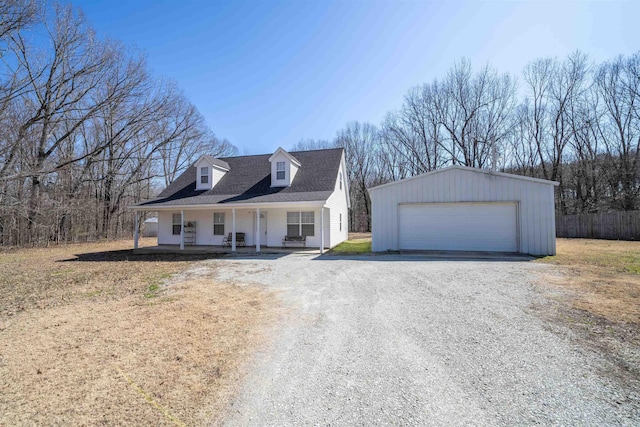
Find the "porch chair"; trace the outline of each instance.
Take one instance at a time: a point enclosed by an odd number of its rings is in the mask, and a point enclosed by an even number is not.
[[[236,245],[237,247],[242,246],[242,247],[246,246],[245,237],[245,233],[243,232],[236,232]],[[232,235],[231,231],[228,235],[223,238],[222,246],[225,247],[231,247],[232,245]]]

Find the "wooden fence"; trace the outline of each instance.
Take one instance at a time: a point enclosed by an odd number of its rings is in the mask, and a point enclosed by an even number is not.
[[[616,240],[640,240],[640,211],[623,211],[619,212],[556,216],[556,237],[579,238],[607,239]]]

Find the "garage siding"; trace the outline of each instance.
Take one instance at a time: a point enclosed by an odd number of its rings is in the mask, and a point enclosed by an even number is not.
[[[534,181],[510,177],[505,174],[493,174],[468,168],[454,166],[443,170],[403,180],[393,184],[371,189],[370,193],[372,201],[372,250],[377,251],[398,250],[398,205],[405,203],[445,203],[468,202],[517,202],[519,206],[518,226],[519,230],[519,252],[535,255],[544,255],[555,254],[555,229],[554,182]]]

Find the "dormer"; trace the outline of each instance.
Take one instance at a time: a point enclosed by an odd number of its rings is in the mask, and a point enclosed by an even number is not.
[[[228,162],[223,161],[204,154],[194,165],[196,168],[196,190],[210,190],[220,181],[226,172],[230,170]]]
[[[291,185],[299,168],[300,168],[301,164],[296,158],[281,148],[278,148],[274,154],[268,159],[271,164],[271,187],[286,187]]]

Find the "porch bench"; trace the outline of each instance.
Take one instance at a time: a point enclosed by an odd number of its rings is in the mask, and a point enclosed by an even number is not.
[[[285,248],[289,245],[301,245],[304,249],[306,246],[306,236],[284,236],[283,240],[282,241],[282,247]]]
[[[245,239],[245,233],[243,232],[237,232],[236,235],[236,246],[246,246]],[[231,231],[228,235],[223,238],[222,246],[225,247],[231,247],[232,245],[232,235]]]

